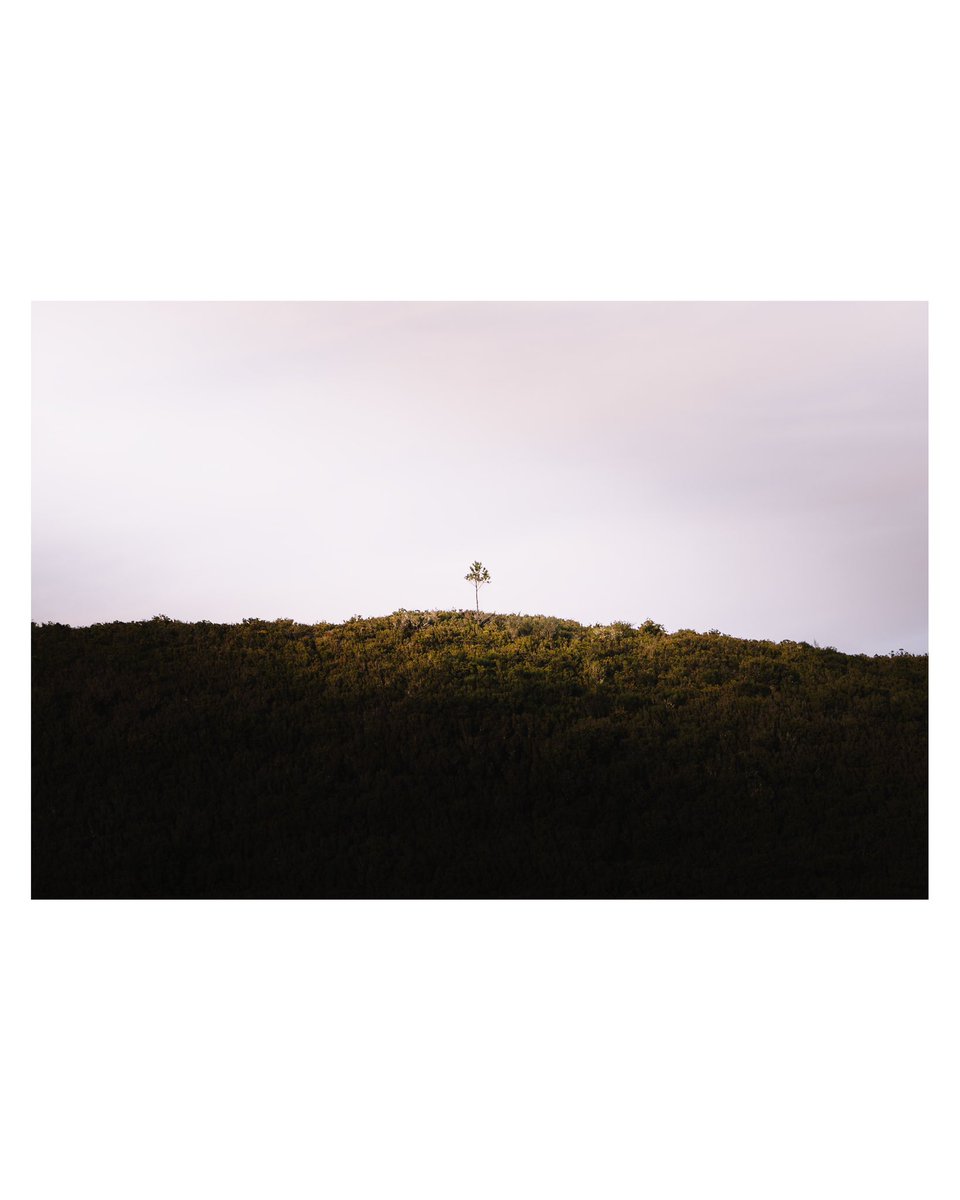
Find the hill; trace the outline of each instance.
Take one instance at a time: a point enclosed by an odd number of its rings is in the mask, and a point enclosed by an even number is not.
[[[33,888],[35,897],[626,897],[649,898],[924,897],[927,892],[927,658],[903,654],[869,657],[792,642],[775,643],[622,623],[590,627],[551,617],[401,611],[386,617],[313,625],[251,619],[236,625],[155,620],[77,627],[33,626]]]

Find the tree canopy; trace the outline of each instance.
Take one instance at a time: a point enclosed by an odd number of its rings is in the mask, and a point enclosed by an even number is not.
[[[753,641],[689,630],[668,633],[655,621],[588,626],[554,616],[491,615],[480,624],[468,610],[416,612],[311,625],[251,618],[235,625],[162,619],[79,628],[48,624],[33,629],[33,887],[35,896],[272,897],[914,897],[926,894],[927,658],[902,654],[871,658],[795,642]]]

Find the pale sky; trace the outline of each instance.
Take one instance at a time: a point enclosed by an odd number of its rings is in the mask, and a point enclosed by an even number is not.
[[[36,304],[33,310],[33,619],[82,625],[165,614],[182,620],[292,617],[305,623],[412,608],[472,608],[473,590],[463,577],[475,558],[492,572],[480,606],[490,611],[544,613],[591,623],[622,620],[780,640],[788,637],[865,653],[927,649],[927,307],[920,303],[380,303]]]

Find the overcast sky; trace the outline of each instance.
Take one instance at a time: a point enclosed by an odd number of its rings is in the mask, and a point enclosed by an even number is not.
[[[864,653],[927,649],[927,305],[906,303],[56,304],[34,305],[33,372],[34,620],[80,624],[168,615],[184,620],[292,617],[307,622],[387,613],[399,608],[472,607],[473,591],[463,578],[472,559],[481,559],[493,575],[480,603],[489,610],[554,614],[588,623],[653,618],[670,629],[717,629],[737,636],[805,640]]]

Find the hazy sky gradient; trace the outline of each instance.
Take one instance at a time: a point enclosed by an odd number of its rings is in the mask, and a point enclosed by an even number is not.
[[[554,614],[590,623],[653,618],[667,625],[774,639],[816,640],[853,653],[927,649],[927,309],[918,303],[53,304],[34,305],[33,373],[34,619],[84,624],[168,615],[184,620],[292,617],[307,623],[414,608],[472,607],[474,590],[463,579],[473,558],[483,560],[494,578],[480,602],[490,610]]]

